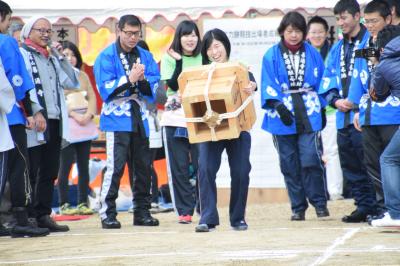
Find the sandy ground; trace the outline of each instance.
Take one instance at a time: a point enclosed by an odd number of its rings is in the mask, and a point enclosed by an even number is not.
[[[290,213],[289,204],[274,204],[252,205],[248,207],[247,218],[249,230],[241,232],[234,231],[229,227],[228,208],[220,208],[221,225],[215,231],[208,233],[195,233],[194,228],[199,218],[195,216],[193,224],[187,225],[178,224],[174,213],[157,214],[161,225],[155,228],[132,226],[132,214],[121,213],[118,217],[122,224],[122,230],[102,230],[97,214],[87,220],[66,222],[72,230],[66,234],[55,233],[43,238],[28,238],[22,239],[0,238],[0,264],[29,265],[400,265],[400,230],[371,228],[368,224],[345,224],[340,221],[341,217],[353,210],[352,200],[343,201],[329,202],[331,217],[325,220],[317,220],[313,207],[309,208],[305,222],[289,222]]]

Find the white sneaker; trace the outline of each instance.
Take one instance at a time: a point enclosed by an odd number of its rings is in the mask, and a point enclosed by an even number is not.
[[[373,220],[371,222],[371,226],[376,227],[400,227],[400,219],[392,219],[387,211],[382,218]]]

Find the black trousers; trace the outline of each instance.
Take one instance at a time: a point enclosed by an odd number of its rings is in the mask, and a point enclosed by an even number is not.
[[[89,186],[89,160],[91,144],[91,141],[85,141],[83,142],[73,143],[61,150],[60,167],[58,177],[58,184],[59,200],[60,206],[68,202],[68,196],[69,184],[68,179],[70,172],[72,166],[76,159],[78,170],[78,204],[87,203],[88,192]]]
[[[342,171],[344,176],[346,176],[348,183],[351,187],[351,191],[354,198],[357,209],[361,212],[369,214],[374,212],[375,214],[377,206],[374,188],[371,181],[368,177],[364,161],[364,153],[362,145],[362,137],[361,132],[357,131],[352,125],[338,130],[337,137],[337,141],[339,150],[339,154]]]
[[[158,148],[150,148],[151,159],[150,166],[151,186],[151,203],[158,203],[159,201],[158,178],[158,176],[155,170],[154,165],[154,161],[156,157]],[[129,171],[129,180],[131,188],[132,194],[134,193],[134,175],[133,171],[132,167],[129,167],[132,171]],[[130,162],[130,160],[128,160],[128,165]]]
[[[399,127],[399,125],[376,125],[374,126],[364,126],[362,133],[363,144],[364,154],[364,160],[369,178],[370,178],[374,186],[378,203],[381,208],[384,208],[384,195],[382,185],[381,173],[380,162],[379,160],[381,155],[388,144]]]
[[[49,119],[47,124],[49,140],[44,144],[37,146],[28,149],[30,164],[30,179],[32,188],[34,188],[34,194],[33,205],[29,210],[31,216],[38,218],[45,215],[51,215],[52,208],[51,210],[54,188],[54,183],[57,177],[60,161],[61,138],[60,131],[60,121],[58,120]]]
[[[150,192],[151,181],[150,176],[150,169],[151,157],[148,138],[144,137],[137,133],[127,132],[106,132],[106,150],[107,154],[106,169],[103,180],[100,197],[101,207],[99,213],[102,220],[108,217],[116,217],[117,213],[116,206],[116,201],[118,194],[120,184],[120,180],[123,174],[125,165],[129,159],[128,168],[133,177],[133,203],[135,215],[140,215],[148,211],[150,208],[151,197]]]
[[[0,152],[0,206],[2,201],[7,179],[7,169],[8,169],[7,165],[7,161],[8,155],[7,151],[3,151],[5,152]]]
[[[12,207],[25,207],[31,202],[32,192],[31,186],[29,180],[29,168],[27,142],[27,137],[24,125],[13,125],[9,127],[11,135],[13,139],[14,145],[14,149],[8,151],[8,160],[7,164],[8,170],[8,178],[10,186],[11,200]]]
[[[163,135],[166,155],[170,172],[170,178],[173,180],[170,183],[170,190],[173,195],[173,202],[179,215],[193,215],[196,202],[196,190],[190,182],[191,177],[189,168],[191,162],[196,175],[198,170],[198,160],[199,156],[198,145],[194,144],[190,144],[188,138],[174,136],[175,132],[177,128],[167,126],[163,128]]]

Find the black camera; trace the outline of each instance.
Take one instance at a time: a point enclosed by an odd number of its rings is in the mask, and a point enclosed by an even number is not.
[[[379,50],[373,47],[368,47],[370,48],[367,48],[355,50],[355,57],[358,58],[364,58],[366,59],[376,57],[374,58],[378,58],[380,57],[380,53]]]

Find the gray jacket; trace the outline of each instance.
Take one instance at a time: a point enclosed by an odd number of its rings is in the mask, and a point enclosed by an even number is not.
[[[390,41],[385,47],[383,52],[380,58],[379,64],[377,65],[373,74],[371,84],[375,91],[378,98],[385,98],[391,94],[396,97],[400,98],[400,40],[400,36]]]
[[[63,88],[73,88],[79,89],[79,72],[74,70],[71,64],[66,60],[61,60],[61,61],[54,56],[51,55],[57,74],[61,86],[57,86],[58,91],[57,92],[60,99],[60,106],[58,106],[60,110],[61,115],[62,127],[62,138],[68,141],[69,137],[68,114],[65,99]],[[43,140],[43,133],[32,130],[27,130],[28,147],[33,147],[44,143]],[[33,54],[38,65],[39,72],[47,67],[52,67],[51,64],[47,63],[48,60],[41,60],[37,57],[44,57],[38,54]],[[21,52],[23,56],[27,69],[32,78],[32,67],[29,61],[29,52],[21,47]],[[46,73],[39,73],[42,83],[45,86],[45,84],[54,84],[50,86],[55,86],[56,83],[52,80],[52,77],[48,75],[49,71],[44,72]],[[37,102],[36,90],[30,90],[31,99]],[[34,114],[35,113],[40,110],[33,110]],[[46,87],[42,88],[46,91]]]

